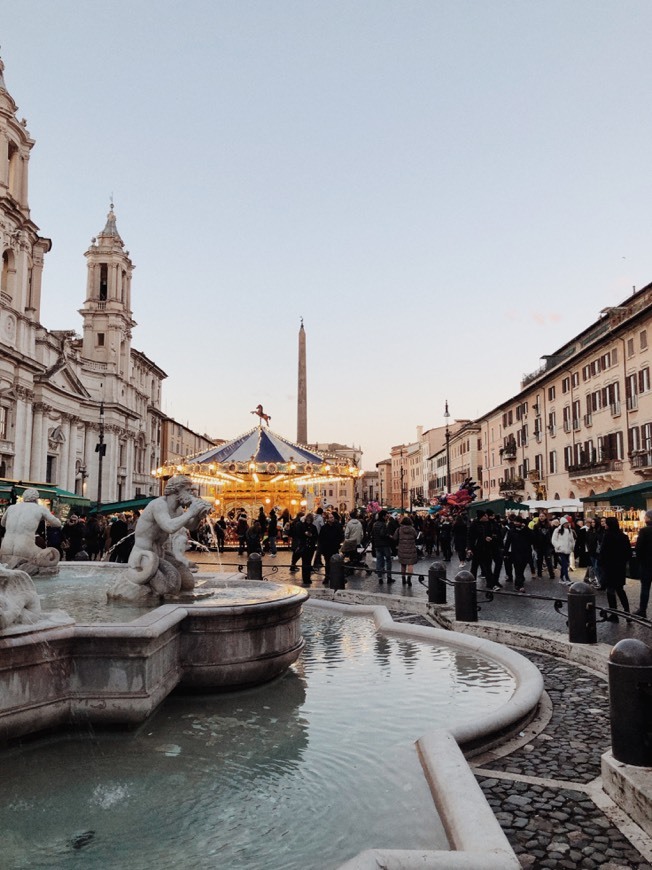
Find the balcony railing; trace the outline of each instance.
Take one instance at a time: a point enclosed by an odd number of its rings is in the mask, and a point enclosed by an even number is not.
[[[602,461],[584,462],[568,466],[569,477],[574,478],[587,477],[607,474],[613,472],[621,472],[623,465],[622,460],[600,460]]]
[[[652,450],[645,451],[637,451],[631,454],[631,462],[632,468],[637,469],[652,468]]]
[[[571,423],[569,419],[567,419],[563,421],[563,430],[566,434],[571,432]]]
[[[585,414],[584,417],[584,424],[587,428],[588,427],[592,426],[592,414]]]
[[[502,449],[502,458],[511,461],[515,460],[517,457],[517,451],[516,447],[509,446]]]
[[[615,402],[610,404],[610,409],[612,416],[616,417],[621,415],[621,406],[620,402]]]
[[[517,492],[525,490],[525,483],[523,478],[511,478],[507,479],[499,479],[499,492]]]
[[[632,395],[627,397],[626,402],[626,406],[629,411],[635,410],[638,408],[638,404],[637,395]]]

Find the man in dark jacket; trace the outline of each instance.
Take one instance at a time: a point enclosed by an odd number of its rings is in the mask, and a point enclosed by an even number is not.
[[[492,561],[498,545],[498,539],[500,532],[497,526],[483,510],[472,523],[469,529],[469,548],[472,554],[471,573],[477,578],[478,566],[486,581],[487,588],[494,589],[502,588],[493,574]]]
[[[391,575],[392,561],[392,549],[393,539],[387,519],[387,511],[383,509],[378,513],[377,518],[372,527],[372,534],[373,548],[376,555],[376,570],[379,584],[383,583],[383,576],[386,571],[388,584],[394,582]]]
[[[638,610],[634,613],[638,616],[646,617],[652,581],[652,511],[647,511],[645,515],[645,525],[639,532],[635,547],[636,554],[639,566],[641,586],[640,600]]]
[[[524,572],[526,566],[530,563],[532,554],[532,533],[519,515],[513,517],[511,527],[506,535],[505,550],[509,552],[514,571],[515,588],[520,592],[524,592],[525,577]]]
[[[318,550],[323,558],[325,570],[324,584],[328,584],[330,577],[330,563],[332,556],[337,553],[344,538],[344,532],[341,523],[337,522],[334,516],[331,512],[327,512],[325,516],[325,521],[319,532],[318,539]]]
[[[536,561],[537,577],[541,580],[544,561],[546,566],[550,579],[554,579],[554,571],[552,557],[553,550],[551,542],[552,534],[552,528],[548,519],[544,516],[539,516],[538,520],[533,527],[533,544],[536,555]]]

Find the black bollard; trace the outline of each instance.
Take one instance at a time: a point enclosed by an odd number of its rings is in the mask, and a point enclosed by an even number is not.
[[[568,589],[568,619],[569,639],[570,643],[593,644],[597,643],[595,592],[593,588],[584,582],[575,582]]]
[[[436,561],[430,567],[428,573],[428,584],[427,586],[429,603],[442,604],[446,604],[447,600],[446,581],[446,567],[442,562]],[[421,575],[418,580],[424,587],[426,585]]]
[[[252,580],[262,580],[262,558],[260,554],[255,552],[248,555],[247,562],[247,579]]]
[[[331,557],[329,572],[329,587],[334,590],[343,590],[346,586],[344,559],[341,554],[336,554]]]
[[[608,667],[612,749],[613,757],[621,763],[643,767],[652,767],[652,649],[640,640],[629,638],[616,643],[611,652]]]
[[[455,578],[454,592],[455,600],[455,617],[457,621],[478,622],[477,593],[476,580],[471,572],[463,570],[458,573]]]

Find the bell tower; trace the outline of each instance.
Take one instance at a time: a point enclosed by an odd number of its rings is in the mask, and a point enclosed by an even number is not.
[[[4,64],[0,58],[0,255],[1,259],[0,282],[0,311],[4,311],[0,328],[0,334],[13,345],[20,340],[23,353],[32,347],[26,331],[18,329],[17,317],[23,322],[38,323],[40,318],[41,292],[41,281],[44,254],[50,250],[52,241],[38,236],[38,227],[31,221],[28,202],[29,155],[35,143],[28,132],[25,119],[17,120],[18,107],[6,88],[4,77]]]
[[[92,242],[85,254],[87,261],[87,286],[85,303],[79,312],[83,319],[82,358],[104,364],[107,372],[129,379],[129,375],[132,329],[136,324],[132,317],[131,304],[131,280],[134,267],[117,229],[113,203],[111,203],[105,227]]]

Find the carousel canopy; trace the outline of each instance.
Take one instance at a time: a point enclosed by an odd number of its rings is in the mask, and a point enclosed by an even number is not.
[[[241,462],[272,463],[299,462],[318,464],[323,463],[323,457],[297,444],[290,442],[267,428],[257,427],[227,443],[211,449],[188,461],[198,464]]]

